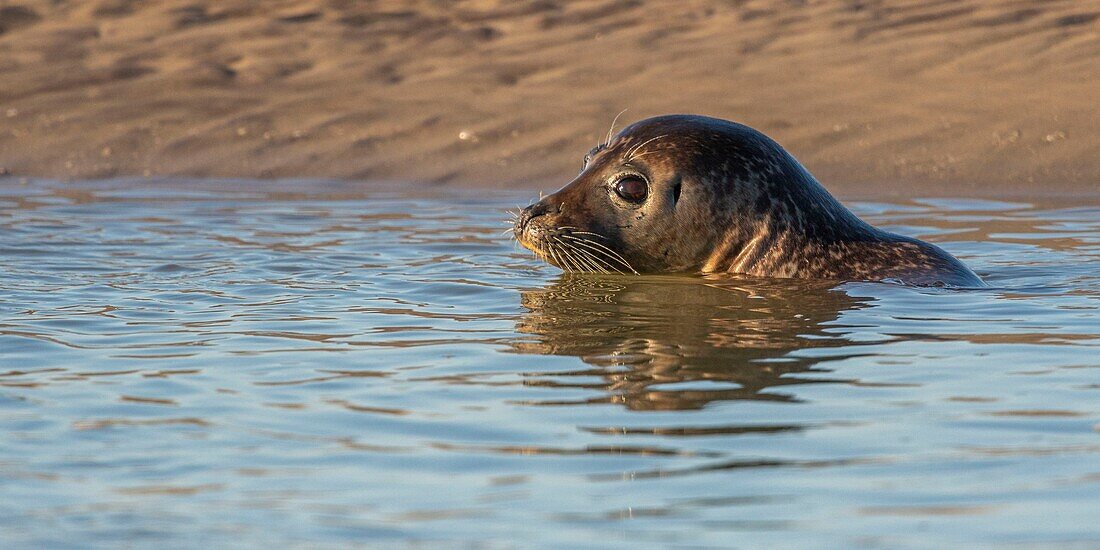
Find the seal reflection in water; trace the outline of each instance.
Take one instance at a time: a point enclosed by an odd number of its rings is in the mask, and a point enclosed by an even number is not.
[[[933,244],[877,229],[857,217],[826,191],[807,170],[773,140],[744,125],[703,116],[669,115],[639,121],[588,153],[580,175],[561,190],[524,209],[514,221],[514,235],[521,244],[555,266],[570,271],[657,273],[738,273],[764,277],[883,281],[919,285],[984,286],[982,280],[957,259]]]
[[[839,318],[842,312],[869,306],[871,299],[856,297],[826,281],[672,276],[634,277],[617,276],[601,277],[567,274],[546,288],[522,292],[521,303],[527,310],[515,329],[531,337],[510,344],[517,353],[578,357],[593,368],[563,371],[525,372],[525,385],[600,392],[573,400],[551,397],[536,403],[542,405],[617,403],[632,410],[696,410],[716,401],[739,400],[793,401],[796,397],[780,388],[790,385],[846,382],[822,376],[825,361],[845,358],[836,354],[795,354],[800,350],[858,346],[847,337]]]

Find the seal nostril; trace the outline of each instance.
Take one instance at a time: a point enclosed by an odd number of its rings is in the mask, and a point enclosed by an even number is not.
[[[522,229],[534,218],[547,214],[551,208],[549,204],[543,201],[540,201],[525,208],[521,213],[517,226]]]
[[[530,206],[526,210],[528,219],[534,218],[539,216],[544,215],[549,212],[550,208],[548,204],[541,201]]]

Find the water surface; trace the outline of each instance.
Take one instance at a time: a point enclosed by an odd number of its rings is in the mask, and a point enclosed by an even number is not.
[[[505,210],[530,201],[529,193],[364,191],[348,185],[313,183],[188,182],[24,183],[0,182],[0,538],[9,546],[128,543],[141,546],[413,544],[513,546],[677,546],[926,547],[947,544],[1100,545],[1100,204],[925,199],[851,204],[874,224],[936,242],[968,263],[992,285],[989,290],[922,289],[871,283],[840,284],[726,277],[565,275],[520,250],[502,233]]]

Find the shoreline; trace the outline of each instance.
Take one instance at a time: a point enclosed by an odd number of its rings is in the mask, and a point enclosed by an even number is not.
[[[511,188],[473,184],[462,185],[428,184],[423,182],[321,178],[282,178],[276,179],[225,177],[153,176],[124,176],[94,179],[62,179],[35,177],[0,176],[0,191],[31,189],[55,191],[62,196],[87,197],[84,193],[128,191],[164,191],[163,198],[170,198],[176,193],[208,192],[213,196],[237,193],[267,200],[321,199],[352,200],[385,196],[435,198],[481,198],[488,192],[503,192],[525,197],[531,202],[537,200],[539,193],[550,194],[558,188],[517,187]],[[1100,205],[1100,189],[1056,189],[997,192],[946,190],[880,187],[876,189],[843,187],[839,189],[825,186],[829,192],[845,204],[853,202],[881,202],[889,204],[920,203],[924,201],[945,200],[991,202],[1037,206],[1064,207],[1075,205],[1090,207]]]

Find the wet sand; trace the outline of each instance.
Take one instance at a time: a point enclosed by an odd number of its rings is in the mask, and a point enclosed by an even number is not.
[[[615,113],[628,108],[621,122],[674,111],[700,113],[746,122],[779,140],[830,188],[845,193],[986,195],[1095,192],[1100,185],[1096,128],[1100,128],[1100,1],[924,1],[920,0],[611,2],[554,0],[433,2],[261,1],[108,1],[67,2],[17,0],[0,4],[0,174],[62,178],[105,178],[131,175],[270,178],[324,178],[471,186],[555,188],[576,174],[582,154],[604,135]]]

